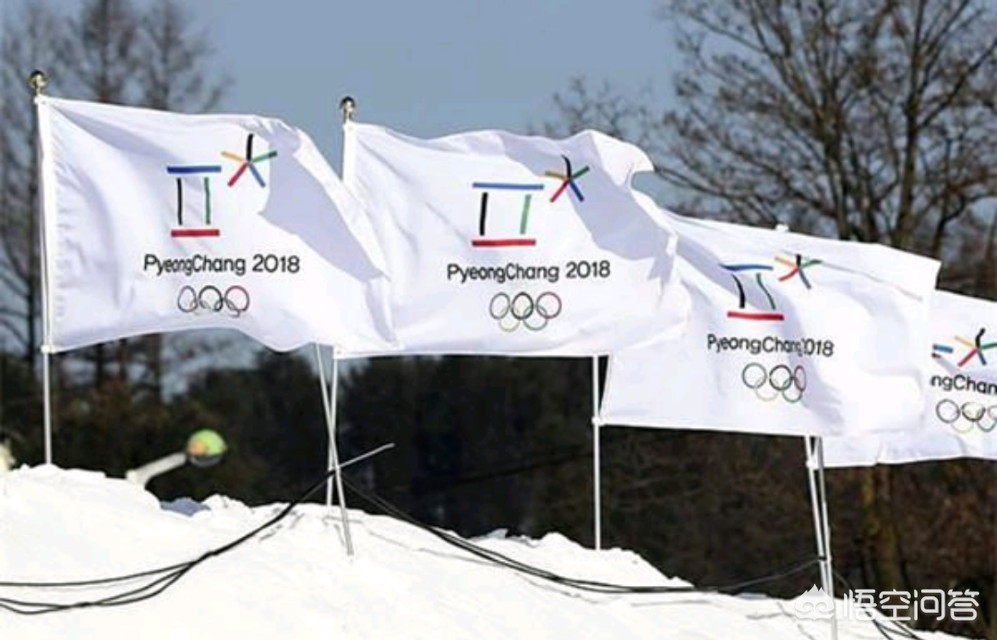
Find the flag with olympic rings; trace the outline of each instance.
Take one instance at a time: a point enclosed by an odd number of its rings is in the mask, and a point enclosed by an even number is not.
[[[920,355],[929,343],[928,303],[940,264],[936,261],[882,246],[824,239],[793,233],[687,218],[660,211],[679,235],[679,273],[693,300],[688,332],[680,339],[622,351],[611,356],[600,419],[610,424],[701,429],[791,435],[828,435],[898,429],[920,419],[924,386]]]
[[[250,115],[191,115],[43,97],[38,99],[43,199],[43,241],[46,282],[50,296],[49,329],[52,350],[61,351],[128,336],[202,328],[233,328],[274,349],[287,351],[312,341],[351,349],[386,348],[393,344],[384,260],[365,215],[306,134],[278,120]]]
[[[825,464],[829,467],[865,466],[879,463],[892,464],[966,457],[997,460],[997,302],[964,296],[938,290],[931,297],[931,328],[933,341],[930,354],[924,353],[923,362],[929,378],[922,421],[903,431],[854,437],[826,438],[824,445]]]
[[[635,173],[652,169],[647,155],[635,146],[590,130],[562,140],[517,135],[502,131],[468,132],[430,140],[413,138],[382,127],[349,122],[345,126],[344,182],[365,205],[391,267],[393,316],[403,354],[479,354],[584,356],[604,354],[663,335],[677,335],[684,328],[689,299],[674,275],[675,234],[645,212],[629,183]],[[388,355],[399,352],[368,352],[359,355]]]

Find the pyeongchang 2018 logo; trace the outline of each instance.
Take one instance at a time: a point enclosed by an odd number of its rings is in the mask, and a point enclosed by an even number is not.
[[[762,402],[772,402],[780,399],[789,404],[796,404],[802,400],[808,384],[807,368],[802,360],[815,357],[833,357],[835,349],[834,341],[808,338],[787,338],[776,334],[760,337],[724,336],[711,333],[707,337],[707,348],[711,353],[742,352],[755,356],[762,354],[775,354],[795,358],[801,361],[790,363],[788,359],[775,362],[750,361],[741,368],[740,382]],[[800,254],[776,255],[771,263],[722,263],[718,266],[730,275],[737,297],[737,307],[727,311],[726,317],[739,323],[783,323],[787,318],[787,312],[777,303],[777,290],[786,287],[782,283],[799,282],[804,290],[813,290],[812,271],[822,264],[821,260]]]
[[[544,192],[550,186],[542,182],[503,182],[477,181],[472,183],[472,189],[480,193],[480,202],[478,220],[478,236],[471,239],[471,246],[477,249],[516,248],[536,247],[538,239],[529,232],[534,195]],[[558,181],[548,202],[555,203],[567,193],[577,203],[582,203],[586,200],[578,181],[591,170],[587,165],[575,170],[569,158],[562,155],[564,171],[546,171],[544,176]],[[515,233],[498,235],[489,232],[489,204],[494,199],[508,200],[508,194],[516,194],[521,196],[517,204],[515,197],[510,204],[515,205],[507,208],[514,216],[518,213]]]
[[[180,239],[185,238],[212,238],[221,236],[221,229],[214,223],[212,207],[212,177],[222,173],[224,167],[220,164],[211,164],[202,163],[183,165],[166,165],[167,175],[174,176],[176,187],[176,226],[170,229],[171,237]],[[259,188],[266,188],[267,184],[257,165],[270,161],[278,155],[276,149],[254,155],[254,133],[247,134],[244,156],[231,151],[221,150],[220,156],[237,164],[225,183],[228,188],[236,188],[244,175],[251,175]],[[192,181],[203,193],[200,223],[192,227],[189,214],[185,222],[185,211],[190,206],[189,197],[185,207],[185,185],[189,188]]]
[[[214,205],[213,180],[217,177],[223,177],[225,189],[266,189],[267,183],[261,168],[279,155],[275,149],[260,151],[256,145],[256,134],[248,133],[241,153],[222,148],[219,153],[224,163],[202,162],[187,164],[172,164],[165,167],[167,175],[174,177],[176,190],[175,224],[169,229],[170,237],[179,241],[191,239],[206,240],[222,237],[218,208]],[[234,318],[240,317],[251,309],[251,297],[248,289],[241,285],[222,286],[212,283],[196,285],[184,284],[177,290],[175,307],[185,315],[219,314]],[[222,258],[199,254],[189,261],[192,267],[199,258],[202,268],[198,272],[245,274],[246,269],[245,258]],[[158,267],[159,273],[179,260],[146,254],[144,268]],[[265,259],[276,256],[256,255],[254,259]],[[285,257],[285,261],[298,259]]]
[[[562,155],[563,169],[548,170],[536,181],[519,182],[475,180],[470,187],[479,195],[477,235],[470,239],[471,248],[482,250],[507,249],[530,249],[538,246],[538,238],[531,231],[531,223],[536,215],[535,200],[543,200],[552,205],[563,198],[579,205],[586,201],[581,180],[592,169],[587,165],[577,167],[567,155]],[[503,332],[510,333],[522,328],[535,332],[545,330],[561,313],[564,305],[560,294],[551,290],[539,292],[524,291],[498,292],[492,296],[488,304],[487,313]],[[594,262],[582,261],[569,261],[566,266],[566,278],[608,278],[612,269],[608,260]],[[552,284],[558,280],[561,265],[539,265],[520,271],[537,273],[536,279],[544,278]],[[463,270],[457,265],[451,264],[448,269],[448,278]],[[485,267],[488,273],[505,274],[501,270]],[[496,201],[501,202],[501,209],[495,208]],[[542,178],[551,179],[555,182],[543,182]]]
[[[991,433],[997,428],[997,382],[975,378],[967,372],[967,368],[977,371],[994,367],[997,360],[997,352],[990,352],[997,348],[997,340],[987,339],[986,327],[981,327],[971,336],[955,336],[950,340],[933,344],[932,355],[936,362],[946,371],[945,375],[931,375],[930,385],[945,392],[971,392],[984,398],[967,400],[964,395],[943,397],[934,406],[934,415],[939,421],[958,434]]]
[[[721,264],[720,267],[730,273],[738,293],[738,309],[727,311],[727,318],[741,320],[771,322],[781,322],[785,320],[785,314],[777,308],[776,301],[765,282],[764,276],[771,274],[777,269],[775,265],[755,263],[742,263],[740,264]],[[783,267],[785,272],[777,275],[777,281],[781,283],[797,278],[807,290],[814,288],[807,274],[808,269],[821,264],[820,260],[804,257],[799,253],[790,258],[779,256],[774,257],[776,265]],[[761,305],[756,305],[765,310],[759,311],[748,309],[749,298],[745,286],[745,282],[753,282],[758,291],[764,296]]]

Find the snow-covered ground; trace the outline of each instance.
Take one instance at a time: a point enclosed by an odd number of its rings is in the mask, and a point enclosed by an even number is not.
[[[349,511],[357,554],[352,560],[345,554],[338,511],[308,504],[295,509],[287,519],[230,552],[205,560],[158,597],[124,606],[24,616],[0,609],[0,639],[22,640],[63,638],[136,639],[418,639],[707,639],[768,640],[830,637],[828,621],[798,618],[792,602],[759,596],[734,597],[701,593],[665,595],[602,595],[578,592],[483,562],[415,527],[386,517]],[[120,575],[186,561],[234,539],[271,518],[283,505],[252,507],[219,495],[200,503],[185,499],[163,505],[152,495],[128,483],[96,473],[44,466],[17,470],[0,477],[0,582],[77,580]],[[562,575],[626,584],[686,584],[662,575],[634,553],[617,549],[599,552],[585,549],[560,535],[551,534],[540,540],[487,537],[476,541],[483,546]],[[122,591],[121,584],[111,589],[75,588],[50,589],[0,587],[0,599],[70,602],[93,599]],[[871,623],[841,620],[841,640],[881,638]],[[934,640],[952,636],[924,633],[920,636]]]

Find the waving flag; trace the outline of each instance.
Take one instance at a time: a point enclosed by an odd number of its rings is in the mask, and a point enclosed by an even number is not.
[[[825,464],[830,467],[865,466],[880,463],[901,463],[967,457],[997,460],[997,303],[936,290],[931,299],[931,319],[932,343],[930,357],[925,351],[923,359],[929,382],[921,421],[911,423],[909,430],[864,436],[827,438],[824,443]]]
[[[634,173],[651,169],[650,160],[637,147],[591,131],[563,140],[519,136],[497,130],[465,133],[432,140],[415,139],[377,126],[348,123],[345,134],[344,181],[365,205],[388,259],[393,282],[392,309],[399,340],[405,353],[448,354],[588,355],[603,354],[659,336],[675,334],[682,329],[688,309],[688,298],[673,276],[675,234],[651,218],[638,202],[629,184]]]
[[[38,101],[42,161],[44,237],[51,320],[50,339],[57,351],[128,336],[209,327],[236,329],[275,349],[287,350],[311,341],[354,349],[387,348],[392,342],[383,259],[365,216],[306,135],[280,121],[255,116],[179,114],[42,97]]]
[[[611,358],[601,416],[606,423],[795,435],[822,435],[902,428],[921,418],[923,380],[919,354],[928,346],[927,303],[939,266],[938,262],[879,246],[829,240],[729,224],[689,219],[665,213],[679,236],[679,270],[693,300],[688,332],[679,340],[622,351]]]

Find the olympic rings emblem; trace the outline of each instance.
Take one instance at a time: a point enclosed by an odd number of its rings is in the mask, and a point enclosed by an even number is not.
[[[247,290],[239,285],[232,285],[223,291],[214,285],[204,285],[199,291],[190,285],[185,285],[179,289],[176,305],[179,310],[185,314],[206,312],[217,313],[226,313],[234,318],[238,318],[250,308],[250,296]]]
[[[936,404],[935,415],[940,421],[952,427],[957,433],[964,434],[969,433],[974,425],[986,434],[993,431],[997,425],[997,404],[986,407],[979,403],[970,401],[960,405],[949,399],[943,399]],[[964,424],[961,419],[965,420]]]
[[[503,292],[496,293],[491,299],[488,309],[489,315],[498,322],[499,328],[508,333],[517,330],[521,325],[532,331],[541,331],[548,325],[549,321],[559,316],[563,307],[561,298],[555,293],[551,291],[547,291],[534,298],[530,293],[520,292],[511,296]]]
[[[741,374],[742,383],[748,388],[752,390],[759,399],[766,402],[771,402],[781,396],[786,402],[794,404],[800,401],[807,386],[807,374],[802,365],[797,365],[791,369],[788,365],[780,364],[768,369],[761,364],[753,361],[744,367]]]

